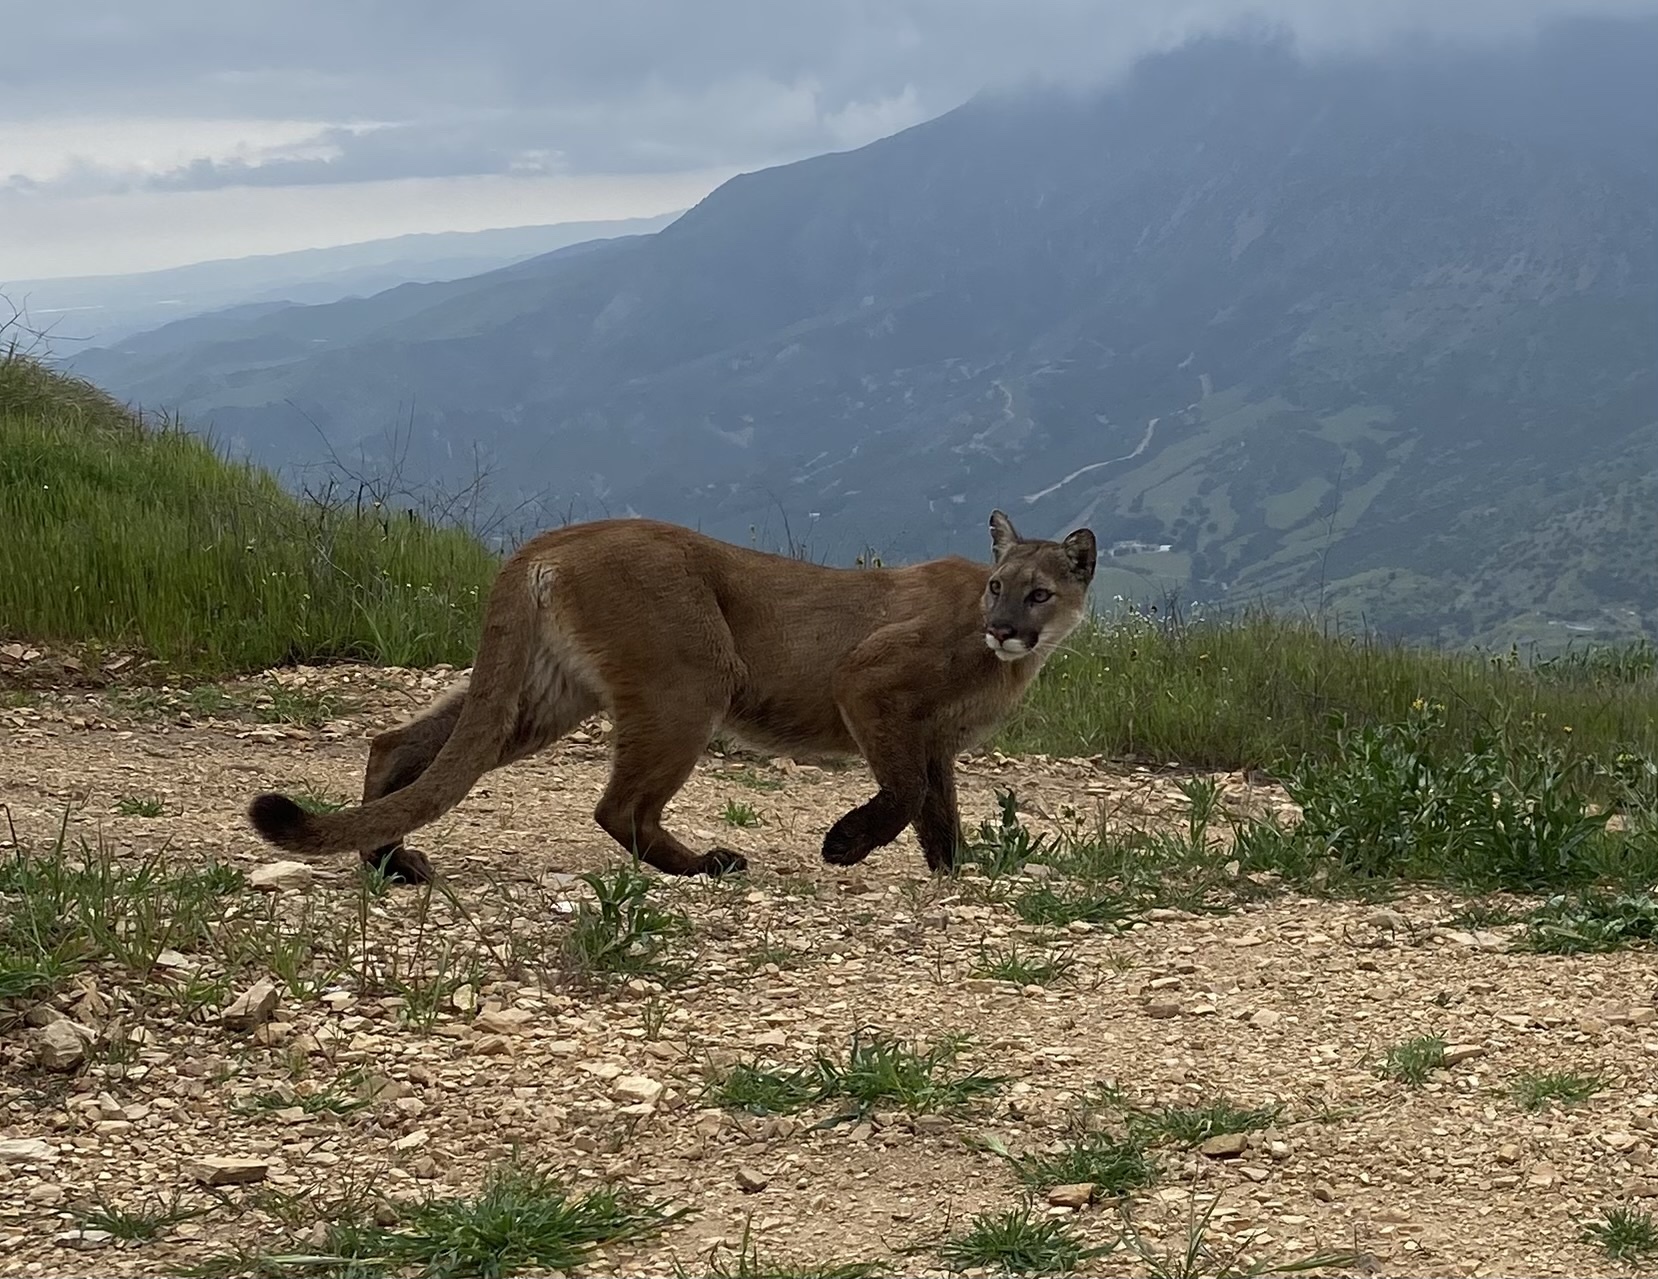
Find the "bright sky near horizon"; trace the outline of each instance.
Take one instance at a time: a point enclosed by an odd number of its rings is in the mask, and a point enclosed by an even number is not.
[[[1261,21],[1287,27],[1308,50],[1380,46],[1403,39],[1525,39],[1540,21],[1574,14],[1658,13],[1655,0],[1063,0],[587,0],[482,0],[467,6],[420,0],[295,0],[285,5],[223,5],[194,0],[85,0],[66,6],[0,0],[7,37],[0,66],[0,281],[121,272],[405,234],[650,215],[690,205],[732,174],[867,142],[948,110],[979,90],[1041,79],[1101,83],[1142,54],[1196,33]]]

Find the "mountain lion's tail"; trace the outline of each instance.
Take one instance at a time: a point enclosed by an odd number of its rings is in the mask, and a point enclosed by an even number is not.
[[[256,796],[248,807],[249,820],[262,837],[284,850],[314,857],[357,849],[374,849],[399,842],[408,832],[436,820],[466,796],[474,783],[497,762],[501,746],[514,727],[532,645],[537,641],[537,625],[524,563],[508,562],[497,575],[487,604],[484,625],[464,706],[449,738],[419,778],[407,786],[363,805],[325,814],[309,813],[285,795],[270,792]]]

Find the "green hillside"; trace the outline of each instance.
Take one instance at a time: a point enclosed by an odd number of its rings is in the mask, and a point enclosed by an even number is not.
[[[54,644],[134,647],[180,671],[206,674],[357,657],[404,665],[470,661],[483,591],[494,568],[494,557],[468,534],[345,502],[297,499],[260,468],[229,462],[200,438],[174,429],[145,426],[95,387],[12,353],[0,363],[0,636]]]

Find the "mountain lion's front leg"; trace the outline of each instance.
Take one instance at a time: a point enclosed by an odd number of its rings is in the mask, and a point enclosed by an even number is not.
[[[954,869],[962,840],[956,788],[954,756],[939,751],[929,758],[926,768],[926,790],[919,816],[915,824],[917,835],[930,870],[948,872]]]
[[[863,861],[874,849],[893,842],[904,828],[921,818],[927,792],[927,749],[914,730],[915,721],[897,701],[867,696],[843,703],[843,714],[880,788],[873,798],[842,816],[831,828],[823,841],[822,856],[827,863],[846,866]]]

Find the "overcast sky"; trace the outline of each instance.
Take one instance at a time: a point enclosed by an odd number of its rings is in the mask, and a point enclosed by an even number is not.
[[[1288,27],[1309,51],[1379,47],[1399,38],[1525,39],[1539,21],[1571,13],[1653,13],[1658,0],[800,0],[304,0],[251,4],[178,0],[0,0],[0,287],[7,280],[134,270],[401,234],[653,214],[690,205],[731,174],[871,140],[950,109],[981,88],[1031,79],[1104,80],[1144,52],[1257,15]]]

